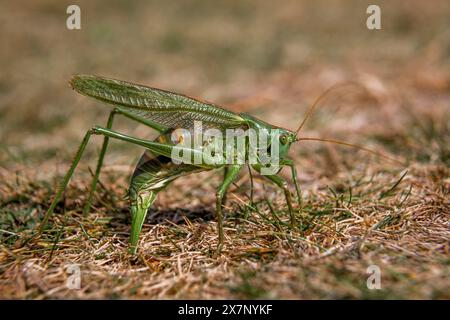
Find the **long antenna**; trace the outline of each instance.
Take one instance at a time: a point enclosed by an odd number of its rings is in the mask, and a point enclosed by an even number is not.
[[[349,85],[354,85],[365,88],[359,83],[354,81],[347,81],[345,82],[336,84],[330,87],[317,98],[313,104],[309,109],[306,114],[305,117],[295,132],[296,132],[297,136],[298,134],[320,101],[329,93],[341,87]]]
[[[336,140],[319,138],[307,137],[303,137],[301,138],[297,138],[297,141],[318,141],[332,143],[346,146],[355,148],[376,155],[380,157],[404,166],[406,165],[404,163],[400,161],[387,156],[381,153],[367,148],[359,145]]]

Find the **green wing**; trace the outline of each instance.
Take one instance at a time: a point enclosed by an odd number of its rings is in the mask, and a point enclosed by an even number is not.
[[[180,94],[118,80],[88,75],[74,75],[71,80],[70,83],[75,90],[82,94],[120,107],[168,128],[173,129],[179,128],[190,129],[193,127],[194,121],[201,121],[204,129],[209,128],[225,129],[238,127],[245,123],[244,119],[232,112],[213,104],[202,102]]]

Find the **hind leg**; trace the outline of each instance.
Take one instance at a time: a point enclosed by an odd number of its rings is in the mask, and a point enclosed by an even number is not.
[[[96,190],[102,165],[103,165],[104,157],[107,150],[108,145],[109,141],[109,137],[105,135],[99,156],[96,168],[94,175],[89,193],[83,210],[83,215],[87,216],[91,206],[93,196]],[[167,128],[159,125],[125,110],[118,108],[114,108],[110,113],[107,123],[106,129],[112,129],[114,117],[117,114],[125,116],[125,117],[143,124],[148,126],[160,132],[164,132]]]
[[[92,135],[100,135],[124,141],[149,148],[154,148],[163,152],[170,154],[171,150],[171,146],[167,147],[163,144],[153,142],[148,140],[140,139],[129,136],[112,131],[112,130],[99,127],[95,127],[87,131],[81,143],[69,169],[60,185],[56,194],[49,208],[43,218],[39,227],[38,235],[42,234],[51,215],[52,215],[57,204],[61,198],[79,162]]]

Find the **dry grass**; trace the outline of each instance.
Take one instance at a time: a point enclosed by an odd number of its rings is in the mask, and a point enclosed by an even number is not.
[[[311,4],[286,1],[285,6],[262,5],[256,8],[249,2],[201,7],[195,0],[181,7],[139,3],[130,8],[119,1],[102,10],[89,3],[80,4],[85,15],[83,30],[76,34],[61,29],[60,6],[52,2],[21,10],[11,2],[0,19],[8,28],[1,28],[0,35],[12,44],[1,53],[0,96],[0,298],[55,298],[251,298],[311,299],[316,298],[449,298],[450,124],[449,106],[450,76],[448,29],[444,28],[448,3],[436,1],[433,7],[417,1],[414,12],[399,4],[387,7],[383,33],[375,34],[357,28],[365,13],[365,6]],[[363,153],[331,145],[303,142],[290,151],[299,171],[303,197],[303,211],[297,207],[298,225],[291,229],[282,193],[257,177],[254,204],[249,203],[249,176],[244,172],[228,196],[225,224],[226,241],[222,256],[213,256],[217,238],[213,196],[222,174],[218,172],[183,177],[161,193],[143,230],[139,254],[135,259],[126,253],[130,225],[126,189],[133,161],[143,150],[113,142],[92,211],[86,219],[80,214],[91,176],[88,168],[94,166],[99,140],[90,147],[55,215],[51,229],[39,238],[33,234],[54,193],[57,178],[64,174],[79,140],[92,123],[104,124],[107,110],[96,103],[74,95],[65,83],[71,73],[97,73],[150,84],[208,98],[238,111],[247,111],[277,125],[295,128],[308,105],[332,84],[352,79],[360,83],[363,90],[351,87],[331,95],[310,120],[303,135],[330,137],[363,144],[407,163],[402,167]],[[381,290],[366,289],[366,268],[374,263],[381,268]],[[79,264],[82,274],[81,290],[67,289],[68,265]],[[149,136],[147,129],[122,121],[117,128],[139,136]],[[320,25],[313,16],[329,17]],[[38,27],[18,21],[36,21]],[[183,29],[187,20],[191,28]],[[122,65],[116,61],[132,61]]]

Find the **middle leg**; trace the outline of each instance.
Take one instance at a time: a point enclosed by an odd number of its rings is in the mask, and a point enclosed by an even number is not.
[[[234,165],[229,167],[227,171],[223,181],[216,193],[216,211],[218,227],[219,240],[217,250],[219,254],[223,245],[224,236],[223,227],[223,213],[222,209],[223,203],[223,199],[229,187],[232,183],[237,177],[242,167],[241,165]]]

